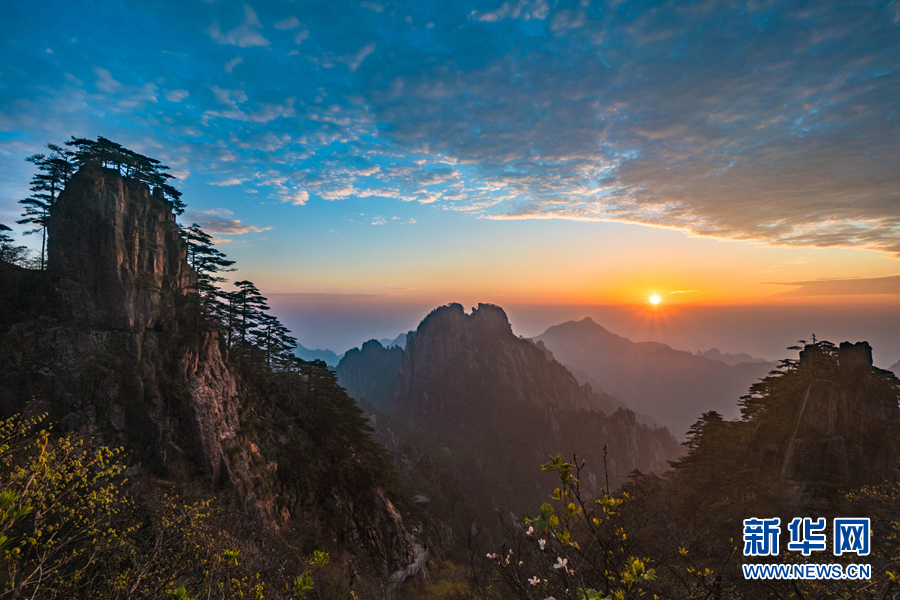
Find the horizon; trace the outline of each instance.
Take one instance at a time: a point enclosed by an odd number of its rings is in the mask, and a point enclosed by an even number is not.
[[[304,346],[344,352],[371,337],[393,337],[414,327],[432,309],[450,301],[495,303],[507,310],[516,333],[530,337],[562,321],[592,316],[607,329],[636,341],[659,341],[694,352],[712,347],[777,360],[785,347],[814,333],[835,343],[870,338],[879,366],[900,360],[896,308],[900,295],[900,159],[897,111],[900,106],[900,11],[889,3],[862,10],[799,1],[776,6],[668,5],[635,2],[585,5],[524,1],[512,3],[309,3],[282,5],[224,2],[180,5],[176,22],[165,7],[108,4],[84,9],[54,1],[40,14],[19,3],[0,6],[0,47],[9,61],[0,70],[0,222],[12,226],[17,241],[38,249],[41,242],[16,223],[34,168],[23,159],[71,136],[105,136],[169,164],[189,208],[180,222],[201,224],[238,266],[237,278],[254,280]]]
[[[772,362],[795,357],[796,352],[786,349],[801,340],[811,340],[813,333],[819,339],[834,343],[868,341],[872,347],[875,365],[886,369],[900,360],[900,306],[885,305],[849,314],[840,306],[811,307],[786,305],[776,306],[684,306],[666,310],[655,310],[644,305],[510,305],[482,300],[485,304],[495,304],[506,312],[514,334],[528,338],[538,337],[553,326],[589,318],[610,332],[637,342],[661,342],[675,349],[695,353],[716,349],[729,354],[746,353]],[[276,294],[269,294],[269,303],[282,321],[293,331],[302,345],[311,350],[330,350],[339,355],[370,340],[392,339],[416,329],[421,321],[434,309],[454,302],[461,304],[468,315],[479,302],[453,300],[427,305],[370,304],[361,306],[358,302],[373,302],[379,298],[338,298],[326,295]]]

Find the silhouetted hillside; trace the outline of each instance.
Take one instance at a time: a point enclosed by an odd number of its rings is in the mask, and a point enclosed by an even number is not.
[[[335,367],[339,362],[343,355],[339,355],[332,351],[327,349],[323,350],[319,349],[309,349],[298,343],[296,348],[294,350],[294,354],[301,359],[307,361],[321,360],[331,367]]]
[[[669,428],[680,438],[701,412],[715,410],[731,418],[738,414],[737,399],[756,381],[767,374],[773,367],[768,363],[747,363],[731,366],[717,360],[711,360],[655,342],[634,342],[610,332],[587,317],[579,322],[572,321],[552,327],[536,338],[544,343],[560,361],[598,381],[606,392],[620,396],[636,411],[648,415]]]
[[[468,497],[479,505],[518,511],[533,507],[546,493],[538,468],[551,454],[576,452],[590,461],[585,485],[598,494],[605,484],[604,445],[608,445],[608,474],[611,485],[618,486],[633,469],[661,473],[680,451],[668,430],[640,425],[631,411],[621,409],[606,415],[601,409],[617,401],[578,383],[571,372],[534,343],[514,336],[503,309],[482,303],[468,315],[458,303],[433,310],[407,339],[406,349],[385,349],[373,339],[359,351],[349,351],[338,368],[339,382],[386,414],[378,420],[382,437],[396,456],[407,445],[415,454],[431,453],[455,472],[466,471],[460,482]],[[361,382],[385,382],[375,390],[360,389]]]
[[[773,369],[776,363],[771,363],[765,359],[759,358],[755,358],[748,354],[744,353],[733,354],[723,353],[717,348],[712,348],[704,352],[698,351],[696,355],[713,360],[717,360],[731,366],[735,366],[744,363],[769,363]]]

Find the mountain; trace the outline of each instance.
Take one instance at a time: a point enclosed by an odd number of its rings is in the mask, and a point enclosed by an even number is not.
[[[887,369],[891,371],[896,374],[900,375],[900,361],[895,362],[892,366]]]
[[[405,348],[408,334],[406,333],[400,333],[396,338],[392,339],[385,338],[380,340],[379,341],[383,347],[388,348],[395,346],[401,348]]]
[[[712,360],[717,360],[731,366],[735,366],[744,363],[765,363],[770,364],[771,368],[775,368],[776,364],[761,358],[755,358],[750,355],[745,353],[733,354],[723,353],[717,348],[713,348],[704,352],[698,351],[696,355]]]
[[[237,517],[232,521],[255,532],[251,540],[273,564],[262,567],[275,573],[303,545],[332,551],[336,563],[380,588],[391,573],[415,561],[416,547],[391,499],[405,502],[387,453],[375,441],[358,405],[338,386],[333,372],[317,363],[300,363],[295,370],[272,370],[264,360],[225,343],[216,325],[201,316],[195,290],[199,275],[186,263],[187,246],[179,234],[171,204],[159,192],[110,168],[84,167],[72,176],[56,203],[48,229],[48,272],[28,271],[0,262],[0,415],[46,413],[57,429],[126,449],[131,485],[188,487],[193,495],[218,495]]]
[[[900,381],[893,373],[873,367],[871,346],[866,342],[843,342],[837,347],[825,341],[805,346],[798,359],[788,361],[778,370],[753,386],[742,402],[742,420],[728,421],[713,411],[703,414],[692,428],[688,454],[675,465],[673,484],[687,492],[684,511],[695,513],[703,506],[721,511],[723,506],[733,520],[739,513],[769,513],[780,508],[815,508],[818,515],[827,509],[845,509],[846,491],[897,480],[900,451]]]
[[[359,350],[348,352],[337,368],[338,382],[378,411],[382,438],[401,463],[412,455],[427,454],[443,462],[448,472],[467,474],[461,484],[466,496],[476,505],[516,511],[534,510],[546,495],[546,483],[538,469],[550,456],[559,453],[586,459],[585,486],[592,493],[600,493],[607,479],[616,487],[634,470],[662,472],[681,450],[667,430],[640,424],[632,412],[621,408],[609,414],[601,411],[617,400],[578,382],[569,370],[532,341],[514,336],[504,310],[494,305],[480,304],[467,315],[460,304],[452,304],[433,310],[408,337],[406,347],[386,349],[373,339]],[[360,382],[376,380],[384,384],[362,389]]]
[[[768,373],[772,366],[768,363],[744,363],[733,366],[672,348],[665,344],[653,342],[635,342],[610,332],[589,318],[579,321],[571,321],[550,328],[535,339],[544,343],[561,362],[599,382],[607,393],[622,397],[626,403],[636,411],[650,416],[681,437],[702,412],[715,410],[730,418],[738,414],[737,399],[744,395],[751,384]]]
[[[367,406],[382,411],[390,411],[393,405],[397,387],[398,375],[403,353],[402,349],[396,346],[386,347],[380,342],[373,339],[363,344],[361,348],[348,350],[338,364],[336,370],[339,382],[351,396]]]
[[[309,349],[298,343],[293,353],[300,359],[307,361],[321,360],[331,367],[335,367],[339,362],[343,355],[339,355],[332,351],[331,350]]]

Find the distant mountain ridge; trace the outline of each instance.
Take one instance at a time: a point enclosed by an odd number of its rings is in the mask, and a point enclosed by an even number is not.
[[[384,338],[379,341],[383,347],[388,348],[394,347],[405,348],[408,334],[406,333],[401,333],[395,339]]]
[[[891,371],[899,376],[900,376],[900,360],[899,360],[887,369]]]
[[[722,353],[719,349],[714,347],[704,352],[698,351],[695,355],[713,360],[717,360],[731,366],[735,366],[744,363],[767,363],[771,364],[773,368],[777,364],[762,358],[755,358],[746,353],[731,354],[727,353]]]
[[[768,373],[773,366],[769,363],[743,363],[733,366],[684,351],[676,350],[665,344],[656,342],[635,342],[610,332],[589,318],[578,321],[570,321],[550,328],[535,339],[544,343],[562,363],[598,381],[606,392],[622,397],[635,411],[646,414],[668,427],[678,436],[683,435],[701,413],[713,409],[733,419],[738,413],[737,400],[745,394],[750,385]]]
[[[331,367],[336,367],[344,354],[339,354],[327,349],[309,349],[298,343],[293,353],[299,358],[306,361],[321,360]]]

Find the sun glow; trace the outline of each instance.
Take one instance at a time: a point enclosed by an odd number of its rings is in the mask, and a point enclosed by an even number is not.
[[[659,295],[653,294],[648,299],[651,305],[655,305],[653,306],[659,305],[662,299]]]

